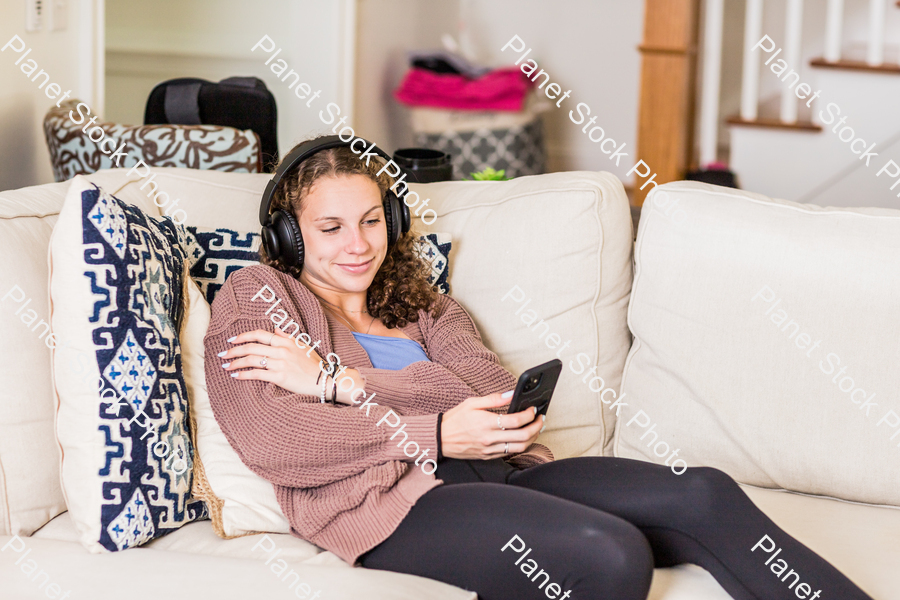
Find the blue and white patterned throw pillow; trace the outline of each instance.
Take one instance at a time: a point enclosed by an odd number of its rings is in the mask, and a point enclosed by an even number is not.
[[[208,515],[204,504],[191,496],[194,451],[188,413],[188,393],[183,371],[180,333],[189,313],[185,304],[186,235],[181,225],[118,200],[80,176],[73,180],[51,240],[51,275],[52,325],[60,346],[54,353],[54,373],[60,402],[57,431],[63,452],[62,475],[68,507],[85,545],[93,551],[117,551],[135,547]]]
[[[447,281],[449,270],[449,256],[452,244],[450,233],[431,233],[420,236],[418,250],[419,256],[431,266],[431,273],[429,277],[429,283],[436,285],[440,293],[446,294],[450,291]]]
[[[224,228],[212,229],[188,226],[188,261],[191,276],[198,285],[210,304],[229,276],[237,270],[246,266],[259,263],[259,250],[262,240],[258,233],[236,231]],[[449,255],[451,247],[451,239],[449,233],[431,233],[420,236],[418,251],[420,256],[433,268],[428,282],[438,286],[440,293],[448,293]]]
[[[258,233],[240,232],[224,228],[212,229],[188,226],[188,262],[190,266],[190,275],[200,288],[209,303],[213,302],[215,295],[221,288],[232,273],[243,267],[259,263],[259,250],[261,243],[261,237]]]

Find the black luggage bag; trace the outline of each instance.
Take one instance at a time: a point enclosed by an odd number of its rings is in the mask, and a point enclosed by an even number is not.
[[[264,172],[273,172],[278,162],[277,127],[277,111],[274,97],[262,80],[254,77],[231,77],[216,83],[197,78],[180,78],[165,81],[155,86],[148,99],[145,111],[144,124],[215,125],[254,130],[260,140]]]

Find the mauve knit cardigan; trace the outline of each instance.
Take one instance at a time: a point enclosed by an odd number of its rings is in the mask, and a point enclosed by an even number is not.
[[[375,422],[390,409],[401,416],[409,439],[436,457],[436,417],[468,397],[514,389],[516,378],[500,365],[497,355],[486,348],[468,313],[451,297],[439,295],[437,318],[420,309],[419,320],[400,330],[423,346],[431,362],[418,361],[398,371],[373,368],[368,356],[347,327],[324,313],[317,299],[299,280],[265,265],[253,265],[232,274],[214,299],[210,325],[204,340],[206,382],[214,416],[232,447],[251,470],[274,484],[279,503],[290,524],[292,534],[331,551],[349,563],[390,536],[419,497],[442,482],[413,464],[417,456],[407,457],[400,446],[388,439],[398,430]],[[217,354],[233,346],[226,339],[251,330],[275,331],[274,317],[286,328],[281,310],[315,341],[322,340],[316,351],[322,358],[332,351],[340,357],[341,364],[358,370],[365,379],[365,393],[376,406],[361,410],[359,406],[321,404],[317,396],[291,393],[278,386],[257,380],[240,380],[230,377]],[[527,452],[513,456],[508,461],[522,468],[553,460],[549,449],[536,443]],[[261,298],[250,300],[267,285],[281,301],[275,309]]]

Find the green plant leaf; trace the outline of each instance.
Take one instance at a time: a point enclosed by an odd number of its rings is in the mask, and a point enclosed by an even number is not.
[[[509,178],[505,177],[505,170],[496,171],[492,168],[487,168],[480,172],[475,172],[471,173],[473,180],[481,181],[492,180],[502,181],[505,180],[509,180]]]

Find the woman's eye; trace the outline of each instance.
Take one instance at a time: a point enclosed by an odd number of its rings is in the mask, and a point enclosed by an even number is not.
[[[324,230],[322,230],[324,234],[325,233],[334,233],[338,231],[340,227],[338,226],[337,226],[330,229]]]
[[[375,225],[376,224],[380,222],[380,218],[376,218],[365,222],[367,224]]]

